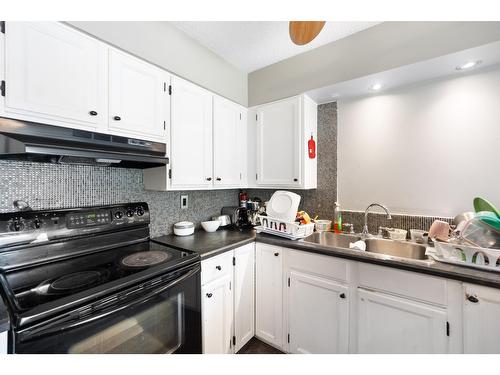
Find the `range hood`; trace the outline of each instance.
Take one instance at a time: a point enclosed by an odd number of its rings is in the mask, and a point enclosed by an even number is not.
[[[92,132],[0,117],[0,159],[16,160],[65,164],[73,164],[96,165],[142,169],[161,166],[168,164],[165,144],[137,139]]]

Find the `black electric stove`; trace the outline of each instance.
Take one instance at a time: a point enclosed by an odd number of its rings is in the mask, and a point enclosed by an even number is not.
[[[130,204],[47,211],[29,211],[0,214],[0,282],[12,319],[9,352],[21,353],[201,353],[200,278],[199,254],[182,251],[149,240],[149,208],[145,202]]]

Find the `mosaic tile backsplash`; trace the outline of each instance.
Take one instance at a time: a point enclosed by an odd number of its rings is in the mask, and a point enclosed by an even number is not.
[[[25,200],[34,209],[44,209],[78,207],[142,201],[148,202],[151,212],[151,236],[158,236],[171,233],[173,223],[183,220],[189,220],[198,224],[219,213],[222,206],[237,205],[238,195],[238,190],[197,191],[181,192],[157,192],[144,190],[142,170],[78,165],[60,165],[11,161],[0,161],[0,212],[9,212],[14,210],[12,202],[17,199]],[[189,208],[185,210],[180,209],[180,194],[188,194],[189,200]]]

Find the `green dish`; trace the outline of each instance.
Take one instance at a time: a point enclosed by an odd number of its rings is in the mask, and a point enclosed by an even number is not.
[[[473,201],[474,208],[477,214],[478,213],[484,211],[488,211],[494,213],[499,220],[500,218],[500,213],[496,207],[492,204],[486,200],[480,197],[476,197]]]
[[[482,222],[487,224],[492,227],[498,231],[500,231],[500,218],[497,217],[494,212],[488,211],[484,211],[477,213],[476,219],[477,218],[478,219]]]

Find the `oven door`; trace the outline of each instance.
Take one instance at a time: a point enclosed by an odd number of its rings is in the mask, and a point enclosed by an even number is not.
[[[128,354],[141,353],[145,354],[160,353],[201,353],[200,271],[200,263],[149,281],[107,297],[48,321],[15,333],[15,353],[117,353]]]

